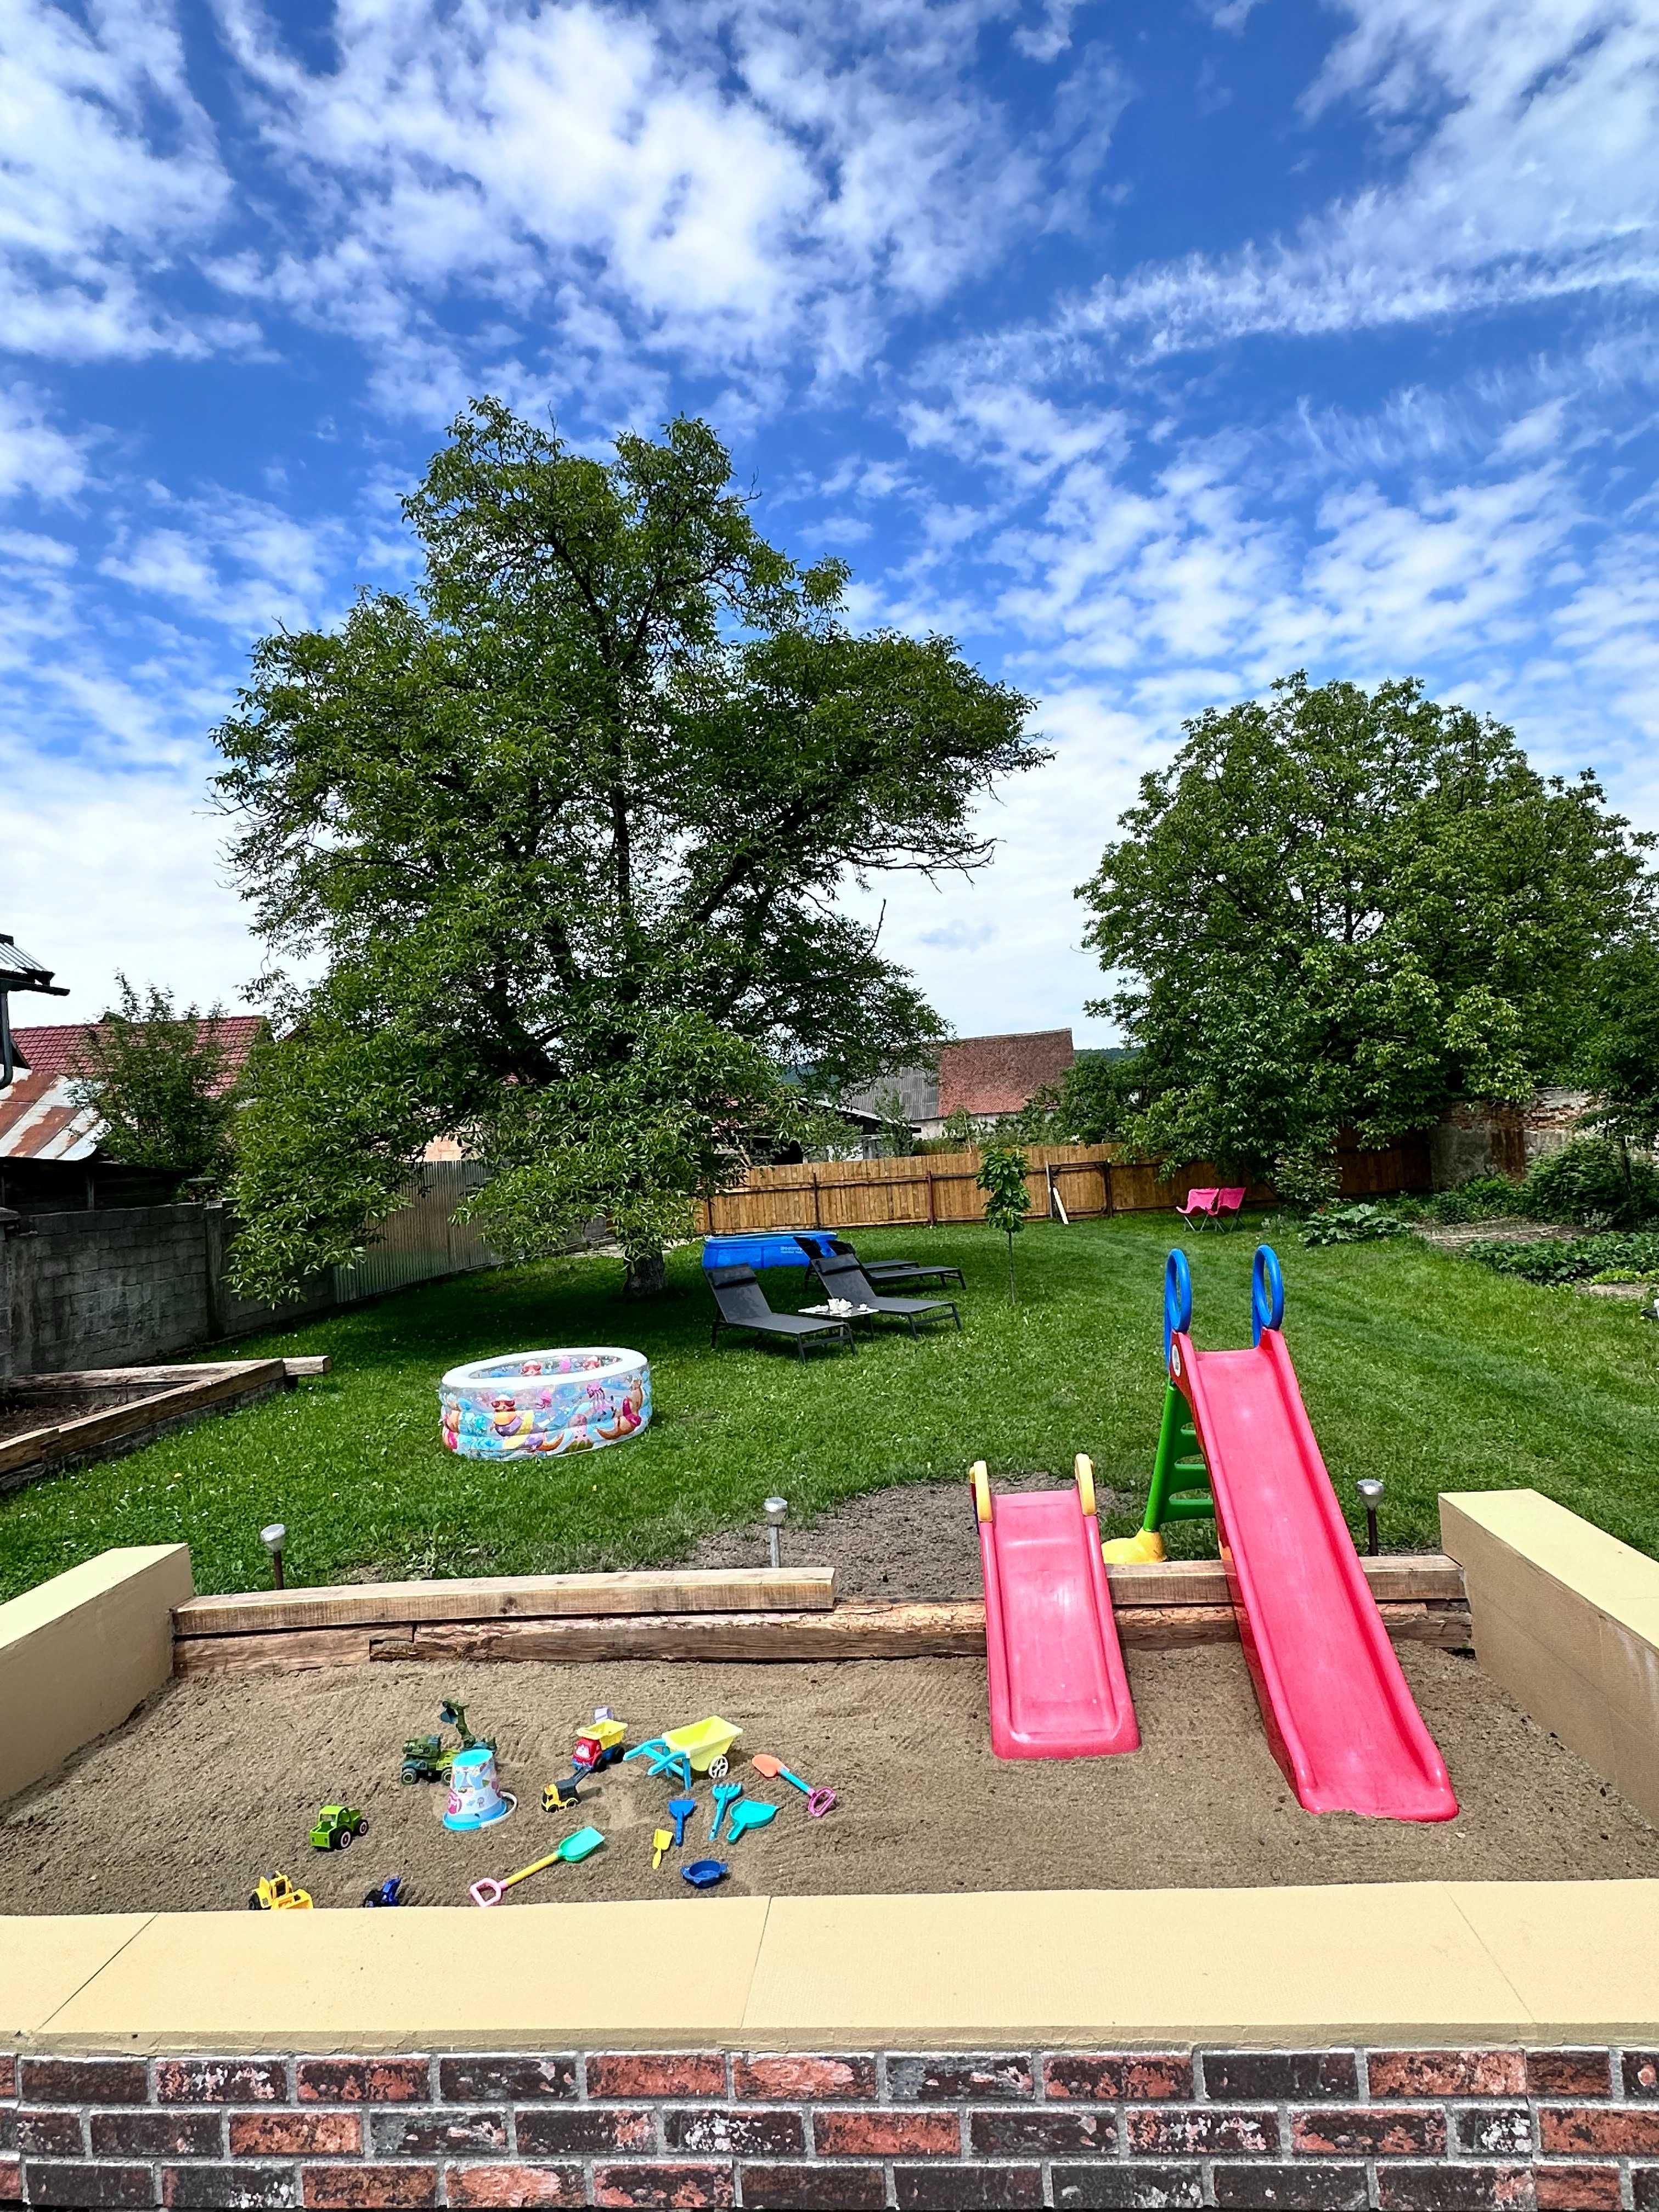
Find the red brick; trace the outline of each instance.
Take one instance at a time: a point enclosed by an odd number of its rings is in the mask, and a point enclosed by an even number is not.
[[[446,2168],[447,2197],[450,2207],[496,2207],[580,2206],[586,2203],[586,2182],[580,2166],[492,2163],[466,2166],[451,2165]]]
[[[590,2096],[602,2098],[723,2097],[726,2090],[726,2063],[721,2054],[706,2053],[605,2054],[586,2057],[586,2087]]]
[[[75,2112],[49,2109],[39,2112],[24,2106],[16,2112],[15,2133],[17,2148],[27,2156],[80,2158],[87,2154],[82,2115]]]
[[[1513,2208],[1515,2212],[1527,2212],[1537,2203],[1532,2174],[1528,2169],[1510,2166],[1390,2166],[1379,2169],[1377,2181],[1380,2212],[1486,2212],[1486,2208]]]
[[[980,2111],[970,2115],[970,2148],[973,2154],[989,2156],[1064,2154],[1103,2150],[1112,2154],[1116,2149],[1115,2115],[1091,2109],[1038,2108]]]
[[[1509,2106],[1474,2106],[1463,2109],[1455,2114],[1455,2137],[1458,2148],[1471,2154],[1512,2158],[1529,2156],[1533,2148],[1531,2119],[1528,2108],[1525,2105]]]
[[[1566,2155],[1586,2153],[1613,2156],[1653,2156],[1659,2154],[1659,2111],[1592,2106],[1540,2108],[1538,2116],[1540,2149],[1547,2154]]]
[[[292,2111],[236,2112],[229,2119],[229,2149],[234,2157],[335,2157],[361,2154],[364,2148],[362,2115],[353,2111]]]
[[[1529,2096],[1577,2099],[1608,2096],[1611,2093],[1611,2053],[1607,2050],[1583,2050],[1533,2051],[1525,2054],[1526,2089]]]
[[[343,2165],[307,2167],[302,2171],[303,2204],[319,2212],[358,2212],[358,2208],[373,2208],[373,2212],[404,2212],[404,2208],[427,2208],[437,2203],[437,2169],[434,2166],[383,2165]]]
[[[1200,2157],[1227,2154],[1267,2154],[1278,2148],[1277,2115],[1200,2106],[1177,2110],[1152,2108],[1129,2111],[1126,2115],[1128,2145],[1131,2153],[1182,2157]]]
[[[1205,2096],[1220,2100],[1233,2102],[1301,2100],[1326,2097],[1353,2099],[1358,2095],[1357,2057],[1352,2051],[1205,2051],[1201,2060]]]
[[[1447,2133],[1444,2113],[1437,2110],[1326,2108],[1292,2112],[1291,2118],[1292,2150],[1298,2154],[1342,2156],[1439,2156],[1445,2153]]]
[[[17,2093],[15,2058],[10,2055],[0,2056],[0,2099],[15,2098]]]
[[[267,2103],[282,2101],[287,2095],[286,2065],[282,2060],[205,2058],[157,2060],[155,2069],[155,2096],[161,2103]]]
[[[1194,2093],[1194,2076],[1191,2058],[1177,2054],[1060,2054],[1046,2060],[1043,2070],[1045,2092],[1048,2097],[1109,2102],[1190,2099]]]
[[[520,2109],[515,2118],[518,2149],[542,2156],[581,2156],[625,2150],[649,2150],[656,2145],[657,2115],[652,2111],[632,2107],[577,2106]]]
[[[221,2158],[224,2155],[223,2118],[217,2112],[126,2112],[93,2114],[89,2122],[91,2153],[96,2157]]]
[[[878,2212],[887,2203],[885,2175],[881,2166],[769,2166],[745,2163],[741,2171],[744,2205],[758,2212]]]
[[[773,2156],[805,2154],[805,2123],[796,2111],[753,2111],[741,2113],[725,2110],[672,2110],[663,2115],[664,2142],[669,2149],[731,2154]]]
[[[894,2177],[896,2203],[902,2212],[1023,2212],[1042,2204],[1042,2182],[1041,2167],[953,2166],[927,2167],[896,2167]]]
[[[925,2155],[960,2156],[962,2150],[962,2124],[956,2112],[862,2110],[825,2110],[814,2114],[814,2143],[819,2155],[878,2157]]]
[[[439,2094],[445,2101],[481,2104],[574,2098],[577,2095],[576,2061],[569,2057],[498,2057],[486,2056],[441,2059],[439,2067]]]
[[[423,2102],[428,2095],[429,2071],[428,2062],[422,2058],[388,2057],[385,2058],[325,2058],[300,2059],[296,2069],[297,2096],[304,2102]]]
[[[1439,2095],[1497,2097],[1525,2094],[1524,2058],[1522,2051],[1455,2049],[1444,2051],[1374,2051],[1369,2056],[1369,2081],[1371,2097],[1431,2097]]]
[[[19,2066],[19,2094],[27,2103],[46,2105],[144,2105],[149,2096],[145,2062],[136,2059],[37,2057],[24,2056]]]
[[[21,2203],[22,2200],[22,2171],[21,2162],[14,2158],[0,2158],[0,2203]]]
[[[1616,2212],[1622,2202],[1620,2170],[1616,2166],[1575,2166],[1535,2168],[1534,2175],[1537,2204],[1541,2212]]]
[[[162,2169],[162,2203],[174,2212],[263,2212],[264,2207],[277,2212],[300,2204],[298,2178],[292,2167],[213,2163]]]
[[[597,2206],[634,2206],[690,2208],[727,2208],[736,2203],[732,2169],[727,2166],[683,2164],[656,2166],[595,2166],[592,2202]]]
[[[86,2165],[77,2163],[43,2164],[29,2161],[25,2169],[25,2187],[30,2205],[68,2209],[68,2212],[104,2212],[104,2208],[149,2208],[154,2203],[150,2171],[147,2166]]]
[[[1640,2212],[1659,2212],[1659,2167],[1632,2168],[1632,2201]]]
[[[758,2055],[735,2060],[733,2069],[735,2094],[738,2099],[776,2101],[874,2099],[877,2094],[877,2069],[874,2058],[866,2055],[811,2057]]]
[[[504,2151],[508,2138],[504,2111],[483,2112],[443,2111],[410,2112],[406,2106],[377,2109],[369,2113],[371,2154],[380,2157],[450,2155]]]
[[[1237,2208],[1237,2212],[1359,2212],[1370,2202],[1364,2166],[1308,2162],[1293,2165],[1255,2164],[1235,2166],[1218,2164],[1212,2172],[1214,2202],[1218,2208]]]
[[[1630,2096],[1650,2097],[1659,2095],[1659,2052],[1628,2050],[1623,2055],[1623,2079],[1626,2094]]]
[[[1052,2168],[1054,2204],[1068,2208],[1068,2212],[1129,2212],[1132,2207],[1197,2208],[1202,2203],[1202,2191],[1199,2167],[1127,2162],[1100,2163],[1073,2167],[1057,2164]]]
[[[981,2053],[945,2055],[891,2054],[887,2062],[888,2092],[890,2100],[933,2102],[981,2101],[997,2098],[1026,2098],[1033,2094],[1034,2075],[1031,2059],[1025,2054]]]

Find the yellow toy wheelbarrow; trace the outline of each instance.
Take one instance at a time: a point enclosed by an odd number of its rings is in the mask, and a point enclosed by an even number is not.
[[[730,1749],[742,1734],[741,1728],[714,1716],[644,1742],[625,1755],[628,1759],[645,1756],[650,1763],[648,1771],[653,1776],[684,1771],[684,1778],[689,1788],[692,1772],[705,1772],[714,1780],[722,1780],[728,1771]]]

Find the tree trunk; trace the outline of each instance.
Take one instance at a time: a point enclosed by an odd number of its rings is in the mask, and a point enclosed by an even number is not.
[[[1016,1291],[1012,1231],[1006,1232],[1009,1295],[1011,1304],[1016,1303]]]
[[[665,1286],[665,1258],[663,1251],[659,1249],[652,1251],[632,1254],[627,1257],[624,1296],[630,1298],[653,1297],[662,1294]]]

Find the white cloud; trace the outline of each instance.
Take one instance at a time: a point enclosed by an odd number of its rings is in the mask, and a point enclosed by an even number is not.
[[[25,387],[16,386],[9,391],[0,388],[0,499],[28,496],[44,502],[63,501],[79,491],[86,482],[88,434],[68,434],[49,421],[45,404]]]
[[[308,526],[272,504],[217,490],[186,501],[162,497],[159,504],[170,519],[155,526],[118,531],[116,549],[100,561],[99,572],[146,597],[173,603],[175,609],[244,633],[307,626],[320,619],[340,594],[333,568],[344,540],[344,526],[337,518]]]
[[[214,344],[246,342],[246,326],[211,316],[195,318],[160,304],[155,280],[171,258],[208,236],[225,210],[230,189],[207,120],[189,85],[176,15],[167,0],[95,0],[82,18],[51,0],[3,0],[0,11],[0,329],[9,351],[76,360],[167,352],[199,353]]]

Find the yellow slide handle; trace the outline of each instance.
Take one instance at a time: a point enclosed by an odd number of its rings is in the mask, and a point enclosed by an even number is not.
[[[1082,1513],[1088,1517],[1095,1517],[1097,1510],[1094,1484],[1094,1472],[1091,1460],[1085,1455],[1079,1453],[1074,1459],[1074,1473]]]
[[[970,1474],[977,1519],[981,1523],[990,1523],[993,1519],[993,1507],[987,1462],[981,1460],[974,1463]]]

